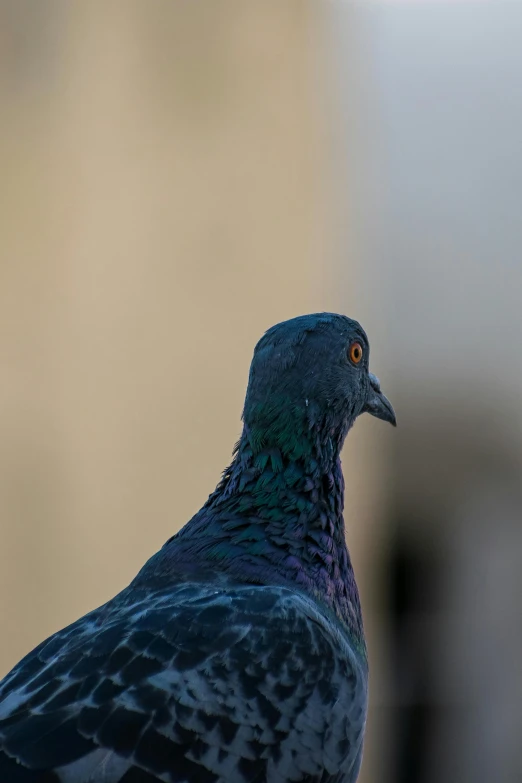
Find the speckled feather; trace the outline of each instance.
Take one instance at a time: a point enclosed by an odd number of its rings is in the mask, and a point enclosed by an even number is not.
[[[359,597],[344,537],[343,478],[338,454],[350,425],[364,409],[390,421],[390,414],[376,408],[375,385],[368,371],[368,348],[365,334],[357,323],[340,315],[322,314],[285,322],[268,331],[255,349],[244,412],[244,432],[220,484],[199,513],[148,562],[129,586],[112,600],[48,639],[29,654],[0,682],[0,780],[9,783],[282,783],[355,783],[360,765],[367,704],[367,662]],[[355,339],[363,346],[364,362],[353,368],[346,360],[346,349]]]

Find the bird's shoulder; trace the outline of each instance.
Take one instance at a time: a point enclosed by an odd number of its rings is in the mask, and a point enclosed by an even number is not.
[[[37,688],[41,674],[52,671],[58,673],[67,669],[65,661],[77,661],[71,671],[85,677],[107,655],[124,663],[123,648],[137,651],[148,648],[146,642],[162,639],[171,646],[172,659],[167,658],[167,647],[160,656],[160,643],[155,643],[150,655],[168,662],[179,661],[180,649],[189,642],[194,646],[200,644],[215,654],[217,642],[216,630],[222,643],[227,640],[231,643],[254,630],[269,632],[283,631],[283,636],[296,642],[304,635],[326,644],[340,657],[345,657],[364,670],[365,662],[355,652],[345,631],[333,613],[302,591],[287,586],[240,584],[222,578],[219,583],[197,581],[176,583],[160,587],[127,588],[108,602],[47,638],[23,658],[0,683],[0,706],[10,694],[30,683]],[[317,646],[312,646],[306,650],[313,657]]]
[[[306,595],[287,587],[219,583],[183,582],[166,587],[127,589],[113,600],[44,641],[15,667],[0,685],[0,745],[7,765],[14,758],[19,768],[69,771],[69,779],[83,781],[104,760],[107,782],[119,781],[130,765],[166,780],[168,757],[186,772],[186,779],[208,769],[211,781],[248,779],[247,769],[272,769],[273,781],[326,768],[339,769],[359,752],[365,718],[366,698],[366,669],[339,624]]]

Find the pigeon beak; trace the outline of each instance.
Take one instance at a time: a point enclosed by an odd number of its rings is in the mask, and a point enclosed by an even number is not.
[[[396,427],[396,417],[392,405],[386,397],[381,391],[379,378],[369,372],[370,388],[368,398],[362,412],[367,412],[379,419],[390,423]]]

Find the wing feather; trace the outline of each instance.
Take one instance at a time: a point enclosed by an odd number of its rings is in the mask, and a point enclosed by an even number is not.
[[[19,663],[0,685],[0,780],[21,783],[144,783],[155,781],[214,783],[285,783],[291,781],[351,783],[360,752],[366,711],[366,667],[353,650],[339,626],[304,595],[287,588],[234,585],[220,589],[201,583],[184,584],[162,590],[128,589],[111,601],[45,641]]]

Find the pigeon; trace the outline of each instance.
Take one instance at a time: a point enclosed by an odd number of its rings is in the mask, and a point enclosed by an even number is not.
[[[271,327],[258,342],[252,360],[244,408],[242,433],[220,482],[198,513],[148,560],[130,584],[114,598],[39,644],[0,683],[0,782],[9,783],[353,783],[360,769],[367,710],[368,666],[359,595],[346,543],[343,517],[344,483],[340,460],[341,447],[354,420],[364,411],[395,426],[395,413],[369,368],[369,343],[362,326],[344,315],[321,313],[297,317]]]

